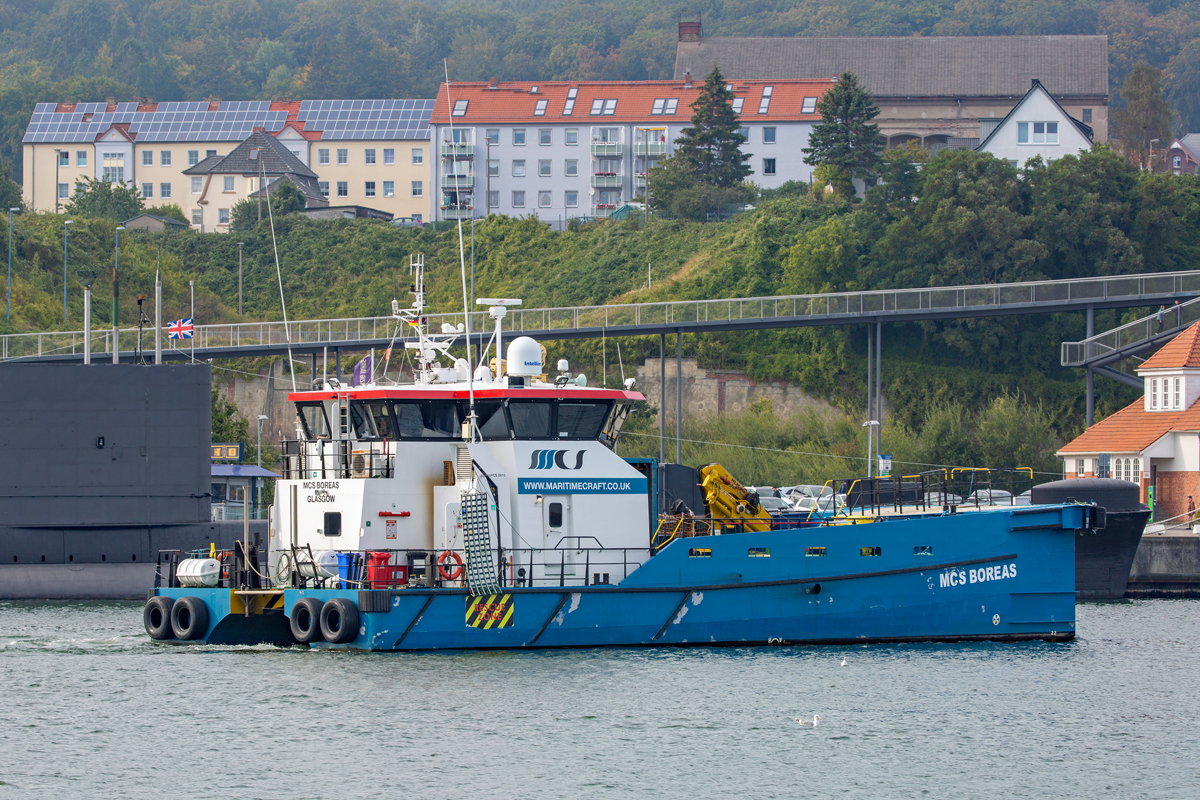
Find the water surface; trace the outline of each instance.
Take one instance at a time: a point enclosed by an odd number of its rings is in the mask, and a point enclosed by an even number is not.
[[[0,603],[0,798],[186,797],[191,798],[627,798],[891,798],[1200,798],[1200,602],[1155,600],[1078,606],[1078,640],[1069,644],[872,645],[839,647],[587,650],[430,654],[354,654],[296,649],[181,646],[152,643],[142,630],[140,602]],[[817,729],[801,729],[794,718],[818,713],[825,719]]]

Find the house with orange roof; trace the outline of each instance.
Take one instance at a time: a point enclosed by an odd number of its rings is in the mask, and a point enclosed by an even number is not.
[[[683,128],[691,126],[692,105],[700,95],[703,80],[687,76],[680,80],[640,81],[486,82],[442,84],[430,118],[432,141],[437,150],[432,180],[440,198],[436,205],[437,219],[466,219],[500,213],[515,216],[534,215],[558,227],[573,217],[607,217],[626,202],[645,202],[647,171],[672,153]],[[773,189],[790,180],[808,182],[813,174],[801,151],[819,118],[817,100],[834,82],[830,78],[819,80],[729,80],[746,142],[741,149],[751,156],[752,182]]]
[[[1080,436],[1062,447],[1057,454],[1064,459],[1067,477],[1107,477],[1130,481],[1139,484],[1143,503],[1153,501],[1158,519],[1165,519],[1186,512],[1189,497],[1200,500],[1200,402],[1200,323],[1196,323],[1178,335],[1140,366],[1137,373],[1144,379],[1144,394],[1142,398],[1089,428]]]

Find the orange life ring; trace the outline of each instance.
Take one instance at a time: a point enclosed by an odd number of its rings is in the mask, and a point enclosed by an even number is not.
[[[438,558],[438,565],[439,573],[444,580],[454,581],[458,580],[462,577],[464,570],[464,563],[460,555],[454,551],[443,551]],[[454,567],[448,570],[446,565],[451,561],[455,563]]]

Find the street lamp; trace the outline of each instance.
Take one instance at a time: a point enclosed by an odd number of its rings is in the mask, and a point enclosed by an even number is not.
[[[239,291],[238,298],[238,313],[240,317],[243,312],[243,294],[242,290],[243,286],[242,257],[244,242],[237,242],[239,259],[239,280],[238,287]]]
[[[262,424],[269,419],[266,415],[258,415],[257,420],[257,445],[258,449],[257,456],[257,464],[261,469],[261,434]]]
[[[6,290],[6,320],[11,318],[10,310],[11,294],[11,266],[12,244],[12,213],[21,211],[19,207],[14,207],[9,209],[9,226],[8,249],[8,278]]]
[[[63,302],[64,324],[67,322],[67,299],[68,249],[69,225],[73,224],[73,220],[66,220],[64,223],[64,275]]]
[[[59,169],[61,165],[62,158],[61,157],[62,149],[55,149],[54,151],[56,155],[56,167],[55,174],[56,178],[55,193],[55,214],[59,213],[60,200],[59,191]]]
[[[1153,173],[1153,163],[1155,152],[1155,145],[1161,142],[1156,138],[1150,140],[1150,172]]]
[[[119,364],[119,232],[125,230],[124,226],[117,226],[114,253],[113,288],[113,312],[112,317],[113,335],[112,364]]]
[[[97,274],[92,270],[78,270],[78,277],[84,289],[84,365],[91,365],[91,289]]]

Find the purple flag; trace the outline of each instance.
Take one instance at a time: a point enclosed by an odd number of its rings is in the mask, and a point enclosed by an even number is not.
[[[352,386],[355,387],[371,383],[372,371],[373,352],[365,357],[353,368],[352,379]]]

